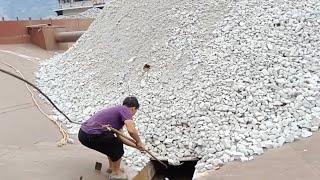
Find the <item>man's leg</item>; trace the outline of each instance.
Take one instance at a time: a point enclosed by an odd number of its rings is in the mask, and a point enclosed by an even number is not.
[[[122,141],[117,138],[113,136],[111,141],[108,142],[111,143],[105,146],[110,148],[107,150],[111,151],[107,153],[109,153],[110,160],[112,160],[112,164],[111,168],[112,172],[110,178],[111,179],[118,179],[116,180],[123,179],[127,179],[127,175],[120,169],[121,159],[124,153],[123,145]]]
[[[113,163],[111,159],[109,158],[111,157],[108,157],[108,160],[109,168],[107,169],[107,173],[111,173],[112,171]]]
[[[112,173],[112,167],[114,164],[114,163],[110,158],[109,156],[108,158],[109,166],[107,170],[107,173]],[[120,170],[123,174],[125,172],[123,168],[120,167]]]
[[[121,159],[121,157],[119,160],[112,162],[113,166],[111,167],[112,171],[112,174],[117,175],[121,175],[122,173],[120,169]]]

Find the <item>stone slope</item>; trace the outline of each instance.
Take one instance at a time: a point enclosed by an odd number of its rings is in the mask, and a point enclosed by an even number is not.
[[[319,23],[319,15],[320,3],[314,0],[302,1],[241,0],[237,1],[177,0],[165,1],[131,1],[117,0],[110,3],[89,29],[71,49],[43,63],[38,72],[38,85],[74,120],[83,121],[100,108],[120,103],[125,96],[132,95],[138,96],[142,106],[136,118],[137,124],[149,147],[160,156],[168,158],[174,163],[180,159],[188,157],[202,157],[196,168],[200,171],[209,170],[214,166],[237,159],[244,161],[252,159],[253,155],[262,154],[265,148],[276,148],[300,138],[309,136],[319,128],[320,109]],[[139,168],[143,167],[149,159],[130,149],[125,156],[126,162]],[[79,127],[69,124],[70,132],[76,132]],[[151,68],[143,68],[147,63]],[[58,119],[65,121],[59,114]]]

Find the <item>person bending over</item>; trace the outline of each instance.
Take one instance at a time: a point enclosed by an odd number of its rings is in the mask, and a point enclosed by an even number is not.
[[[111,179],[126,179],[127,177],[123,170],[120,169],[121,159],[124,153],[123,143],[127,145],[138,149],[142,151],[144,150],[144,145],[141,140],[138,132],[133,121],[133,117],[136,113],[139,108],[139,104],[136,97],[126,97],[123,102],[123,105],[121,105],[104,109],[96,113],[86,121],[82,124],[78,134],[78,138],[81,143],[85,146],[92,149],[104,154],[108,156],[109,166],[108,173],[111,173]],[[116,137],[115,134],[110,131],[107,131],[105,127],[110,126],[120,131],[124,131],[122,129],[125,124],[130,136],[137,142],[135,144],[119,136]]]

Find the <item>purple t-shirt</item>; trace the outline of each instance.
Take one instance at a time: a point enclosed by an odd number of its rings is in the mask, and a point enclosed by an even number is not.
[[[105,131],[101,128],[101,125],[110,125],[114,128],[118,130],[122,129],[125,120],[132,120],[132,116],[130,111],[128,107],[124,106],[116,106],[110,108],[104,109],[96,113],[85,122],[81,125],[81,130],[89,134],[101,134]]]

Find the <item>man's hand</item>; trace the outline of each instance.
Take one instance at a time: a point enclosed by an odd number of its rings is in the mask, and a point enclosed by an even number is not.
[[[110,125],[101,125],[101,128],[105,130],[109,130]]]
[[[136,143],[137,150],[138,149],[142,152],[146,151],[145,150],[145,147],[143,143],[141,142],[140,142]]]

